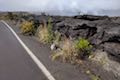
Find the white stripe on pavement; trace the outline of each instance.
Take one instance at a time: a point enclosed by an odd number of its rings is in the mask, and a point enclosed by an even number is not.
[[[20,43],[30,56],[37,65],[42,71],[46,77],[50,80],[56,80],[47,69],[42,63],[33,53],[24,43],[15,32],[6,22],[2,20],[1,22],[5,24],[10,30],[14,35]]]

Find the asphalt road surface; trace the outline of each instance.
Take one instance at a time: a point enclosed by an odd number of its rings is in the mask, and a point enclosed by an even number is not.
[[[4,23],[0,22],[0,80],[47,80],[47,79],[41,71],[33,61],[21,45],[16,38],[12,33],[7,27]]]

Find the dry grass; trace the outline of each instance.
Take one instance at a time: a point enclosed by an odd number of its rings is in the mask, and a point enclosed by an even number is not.
[[[70,40],[66,38],[61,42],[62,46],[61,44],[61,50],[56,51],[52,56],[52,58],[53,60],[58,59],[60,59],[61,58],[63,62],[71,62],[72,63],[76,61],[77,59],[76,58],[77,54],[76,49],[74,45],[73,41]]]
[[[49,33],[46,26],[44,25],[45,26],[41,25],[40,26],[38,32],[38,36],[41,42],[47,42],[48,38],[48,35]]]
[[[25,34],[34,34],[35,29],[34,28],[33,22],[26,21],[22,23],[20,28],[22,33]]]
[[[53,36],[52,27],[51,23],[46,24],[45,21],[43,25],[40,25],[39,29],[38,27],[38,32],[37,33],[39,34],[37,34],[39,38],[40,41],[44,43],[51,43],[54,37]]]
[[[73,42],[68,39],[64,39],[66,40],[63,42],[62,50],[63,54],[63,60],[66,60],[64,61],[68,60],[72,60],[72,57],[76,56],[75,55],[75,50],[76,52]]]

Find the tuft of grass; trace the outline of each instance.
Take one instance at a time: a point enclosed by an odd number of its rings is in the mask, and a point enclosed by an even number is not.
[[[34,25],[32,21],[31,22],[27,21],[26,21],[22,23],[20,27],[22,33],[25,34],[32,35],[36,32],[35,31]]]
[[[65,61],[69,61],[67,60],[72,61],[73,60],[73,56],[74,57],[76,52],[74,51],[76,51],[75,48],[74,44],[71,40],[67,39],[65,39],[63,43],[62,49],[63,57],[64,62]]]
[[[75,60],[76,52],[75,47],[73,41],[70,40],[66,38],[62,41],[61,42],[62,46],[61,44],[61,50],[57,51],[55,51],[57,52],[53,54],[52,58],[53,60],[61,58],[63,62],[69,61],[67,62],[73,62]]]
[[[44,24],[42,26],[41,24],[38,30],[38,36],[41,42],[46,43],[52,43],[52,42],[54,38],[52,29],[51,18],[50,20],[49,18],[48,23],[47,25],[44,21]]]
[[[40,25],[40,27],[38,31],[38,36],[41,42],[46,43],[50,42],[48,40],[48,38],[49,34],[46,26],[44,25]]]

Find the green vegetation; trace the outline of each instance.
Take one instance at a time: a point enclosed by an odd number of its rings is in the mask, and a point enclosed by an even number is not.
[[[26,21],[22,23],[20,28],[22,33],[26,35],[26,34],[28,35],[32,35],[36,32],[35,31],[34,25],[32,21],[31,22],[27,21]]]
[[[40,28],[38,28],[38,36],[41,42],[46,43],[52,43],[52,42],[54,38],[52,29],[51,18],[48,20],[48,24],[45,23],[45,21],[43,25],[40,25]]]
[[[88,50],[92,47],[89,42],[89,41],[83,38],[79,39],[76,41],[76,48],[80,50]]]
[[[90,42],[86,39],[83,38],[79,39],[75,42],[75,47],[79,56],[80,54],[81,56],[82,57],[89,56],[91,52],[92,46],[91,44],[90,46]],[[81,54],[81,53],[82,53],[83,54]]]
[[[89,41],[85,39],[82,38],[77,40],[78,41],[72,41],[69,39],[65,38],[62,42],[61,40],[62,47],[61,45],[61,50],[59,51],[55,51],[57,52],[53,54],[52,57],[53,60],[57,59],[62,58],[63,61],[68,61],[73,63],[76,62],[74,63],[78,62],[77,63],[84,57],[89,56],[90,52],[91,54],[92,45],[90,45]]]

